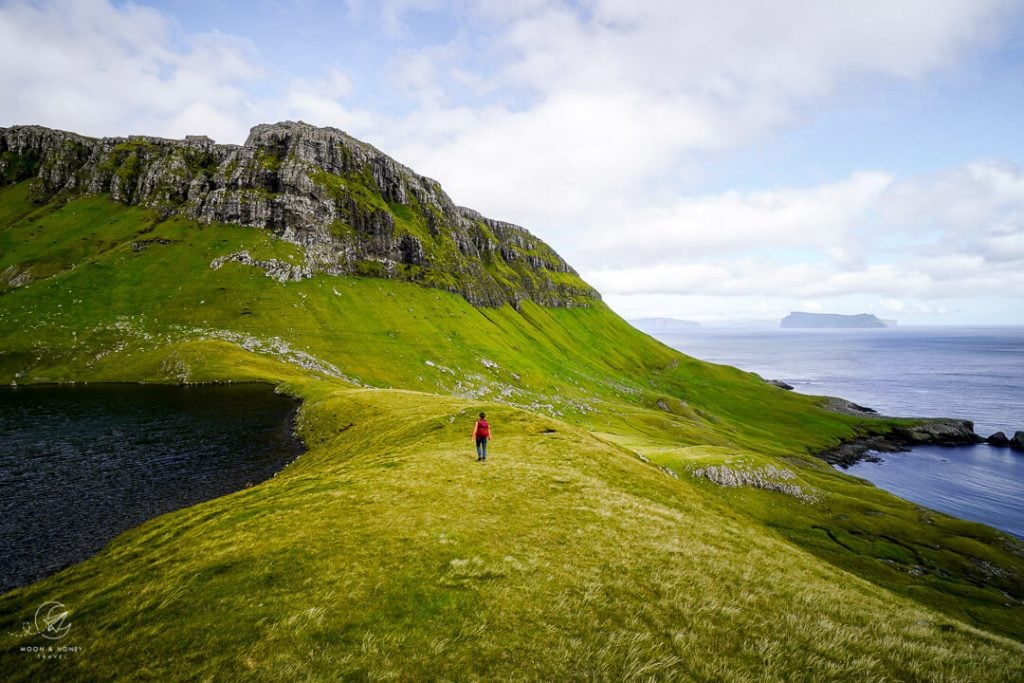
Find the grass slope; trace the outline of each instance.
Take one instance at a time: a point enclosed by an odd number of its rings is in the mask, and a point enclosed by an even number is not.
[[[0,381],[270,381],[305,399],[300,430],[311,450],[271,482],[154,520],[112,542],[100,556],[0,599],[3,668],[26,680],[59,668],[72,679],[93,680],[131,669],[143,678],[326,678],[445,677],[776,679],[864,678],[1013,680],[1024,674],[1021,644],[991,634],[1024,638],[1019,594],[1024,568],[1021,545],[999,532],[923,510],[831,469],[807,453],[860,430],[883,427],[819,410],[814,399],[782,392],[743,372],[690,359],[635,331],[600,304],[584,309],[476,309],[450,294],[385,280],[320,277],[282,284],[239,262],[211,268],[213,259],[245,248],[256,260],[302,261],[297,248],[259,230],[167,220],[95,197],[37,208],[20,184],[0,190],[0,292],[0,365]],[[17,650],[28,641],[10,634],[46,599],[60,599],[74,610],[75,641],[87,650],[60,662],[37,661]],[[693,473],[719,465],[746,472],[785,471],[804,498],[748,486],[723,488]],[[468,442],[473,413],[484,407],[495,417],[494,462],[473,463]],[[677,479],[636,457],[638,452],[679,474]]]
[[[88,650],[61,663],[70,679],[91,680],[111,671],[134,671],[139,678],[230,679],[244,673],[256,680],[335,679],[622,679],[672,677],[700,680],[943,679],[1011,680],[1024,674],[1021,646],[957,623],[819,561],[702,493],[569,424],[504,406],[488,406],[500,431],[487,465],[473,463],[465,432],[479,403],[408,392],[356,390],[323,383],[291,386],[308,401],[301,430],[312,450],[264,485],[156,519],[116,540],[100,555],[51,579],[7,597],[5,607],[37,604],[59,589],[62,602],[76,607],[74,639]],[[53,662],[33,662],[18,672],[28,678],[52,670]]]

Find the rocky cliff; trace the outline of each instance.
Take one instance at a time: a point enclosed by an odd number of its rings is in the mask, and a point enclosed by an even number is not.
[[[953,418],[918,418],[911,424],[896,426],[887,433],[862,436],[847,440],[816,454],[831,464],[847,467],[865,459],[878,460],[873,452],[885,453],[906,451],[916,445],[963,446],[977,444],[984,441],[974,430],[973,421]],[[830,398],[826,406],[838,412],[870,417],[874,411],[838,398]],[[881,419],[891,419],[876,414],[872,416]]]
[[[483,217],[470,209],[456,206],[436,181],[417,174],[371,146],[339,130],[292,122],[255,126],[243,145],[219,145],[203,135],[174,140],[143,136],[98,139],[36,126],[0,127],[0,184],[30,181],[31,198],[40,204],[88,194],[106,194],[119,203],[148,206],[166,216],[183,216],[205,224],[228,223],[265,229],[305,249],[306,265],[288,272],[291,278],[311,277],[315,273],[370,276],[408,280],[458,293],[477,306],[497,306],[530,300],[545,306],[585,305],[600,297],[548,246],[521,227]]]

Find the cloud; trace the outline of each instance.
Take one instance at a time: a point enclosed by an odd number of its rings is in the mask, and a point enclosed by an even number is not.
[[[466,43],[461,54],[476,55],[475,63],[451,64],[451,44],[444,51],[424,48],[416,65],[420,88],[433,93],[431,108],[367,133],[417,168],[441,180],[457,200],[503,218],[558,232],[567,221],[585,229],[628,194],[635,206],[679,193],[678,180],[697,153],[738,147],[779,126],[792,124],[806,115],[807,107],[827,102],[841,91],[848,97],[865,84],[918,79],[959,62],[964,55],[994,41],[1014,3],[999,0],[831,3],[694,1],[674,4],[649,0],[597,0],[582,3],[534,2],[524,9],[517,4],[479,0],[453,3],[463,22],[472,27],[455,40]],[[489,100],[465,117],[456,77],[474,71],[493,86]],[[406,8],[423,4],[391,1],[380,11],[390,22],[401,22]],[[453,135],[448,122],[458,122],[459,132]]]
[[[289,80],[282,95],[277,97],[270,96],[259,102],[258,106],[264,121],[299,120],[350,130],[366,129],[376,125],[378,117],[364,108],[355,107],[350,102],[354,92],[353,82],[347,72],[336,66],[328,68],[321,78],[297,78]]]
[[[627,195],[644,202],[679,192],[670,185],[686,172],[695,151],[733,147],[801,115],[800,104],[821,101],[853,77],[919,78],[991,40],[1011,3],[995,0],[900,3],[711,2],[664,3],[642,0],[571,3],[549,0],[511,3],[488,0],[389,0],[379,3],[349,0],[349,11],[361,27],[408,40],[391,61],[391,79],[381,86],[414,108],[402,115],[367,112],[341,66],[328,64],[321,78],[295,79],[272,71],[254,42],[221,33],[185,34],[167,15],[147,6],[95,0],[51,2],[12,2],[0,8],[0,87],[18,98],[3,108],[5,123],[36,122],[97,134],[140,132],[181,136],[206,119],[206,132],[223,141],[239,142],[251,124],[279,118],[301,117],[318,124],[346,127],[443,182],[457,200],[501,217],[556,231],[567,223],[583,226]],[[447,13],[461,28],[446,43],[420,45],[407,23],[424,12]]]
[[[662,264],[641,268],[585,273],[589,280],[603,291],[615,294],[668,294],[730,296],[762,295],[783,297],[830,298],[858,294],[872,294],[896,299],[901,297],[944,298],[992,294],[1024,296],[1024,276],[1019,269],[985,269],[983,261],[978,257],[959,255],[948,259],[872,265],[850,270],[837,270],[828,264],[801,264],[782,266],[772,261],[751,259],[725,263]]]
[[[783,188],[743,193],[734,191],[708,196],[688,197],[666,205],[646,207],[629,215],[619,216],[619,226],[608,226],[589,240],[583,254],[587,262],[616,263],[701,257],[735,251],[744,252],[760,248],[840,249],[844,246],[857,247],[854,230],[890,187],[894,180],[891,174],[879,172],[860,172],[843,181],[807,188]]]
[[[318,77],[283,77],[264,61],[268,58],[251,40],[219,32],[185,33],[169,16],[153,8],[134,4],[117,5],[105,0],[77,0],[73,2],[15,2],[0,6],[0,90],[11,95],[0,109],[0,125],[35,123],[95,136],[141,134],[179,138],[189,134],[206,134],[220,142],[241,143],[254,124],[285,119],[301,119],[356,129],[370,129],[378,117],[345,103],[355,94],[350,75],[337,65],[327,65]]]
[[[583,275],[602,291],[615,294],[658,294],[734,296],[825,297],[870,294],[897,299],[908,297],[931,299],[970,296],[1024,296],[1024,170],[1006,163],[976,162],[940,173],[902,179],[883,173],[856,173],[847,180],[823,186],[743,193],[733,192],[687,199],[668,209],[652,209],[628,230],[609,230],[593,239],[593,249],[584,262]]]
[[[989,261],[1014,261],[1024,258],[1024,168],[1005,162],[981,161],[958,168],[930,174],[901,183],[889,192],[879,207],[886,224],[901,226],[916,226],[920,229],[930,229],[940,236],[943,249],[955,243],[960,248],[975,251]]]
[[[0,7],[0,85],[7,101],[3,108],[3,124],[38,123],[95,135],[123,135],[130,132],[179,137],[190,133],[203,133],[223,139],[239,137],[240,120],[251,113],[246,86],[264,76],[253,44],[244,39],[215,32],[182,36],[172,20],[155,9],[135,4],[117,6],[103,0],[78,0],[74,2],[10,3]]]
[[[842,180],[810,187],[789,187],[688,197],[616,216],[592,235],[581,252],[585,264],[628,264],[698,258],[769,248],[815,250],[831,257],[833,261],[857,264],[870,257],[913,250],[924,254],[966,250],[992,262],[1019,260],[1024,254],[1021,250],[1024,233],[1024,169],[1006,162],[976,161],[957,168],[902,179],[883,171],[859,171]]]
[[[1020,296],[1024,242],[1024,175],[1018,166],[986,160],[925,175],[902,177],[884,168],[867,169],[809,187],[782,186],[735,192],[697,193],[704,160],[806,121],[822,109],[909,82],[920,82],[1000,43],[1021,6],[1012,0],[921,0],[836,3],[760,0],[665,2],[650,0],[533,0],[511,3],[498,0],[348,0],[350,15],[367,43],[384,42],[377,59],[391,71],[387,78],[355,79],[333,51],[318,74],[288,75],[272,66],[273,48],[219,32],[188,33],[166,14],[145,5],[99,0],[0,3],[0,125],[38,123],[94,135],[154,134],[174,137],[203,132],[222,142],[241,142],[254,123],[290,118],[343,128],[440,181],[457,202],[526,226],[552,243],[610,297],[678,296],[755,301],[771,296],[806,302],[861,294],[926,309],[918,300],[998,293]],[[413,30],[425,14],[444,15],[457,31]]]
[[[884,315],[909,316],[918,317],[923,316],[928,317],[945,315],[954,311],[950,308],[942,305],[925,304],[914,301],[908,301],[897,299],[886,298],[879,301],[876,311],[880,314]]]

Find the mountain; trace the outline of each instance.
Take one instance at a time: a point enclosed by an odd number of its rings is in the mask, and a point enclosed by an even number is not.
[[[106,680],[129,674],[162,680],[515,679],[778,679],[1019,680],[1022,676],[1024,555],[1019,542],[996,530],[925,510],[834,469],[814,454],[848,439],[908,428],[918,421],[840,414],[825,399],[780,391],[750,373],[689,358],[641,333],[616,315],[541,241],[523,230],[454,207],[438,186],[339,131],[282,123],[257,127],[242,147],[136,137],[100,140],[30,126],[0,130],[0,383],[101,382],[267,382],[303,401],[296,428],[309,450],[268,482],[148,522],[110,542],[97,556],[0,597],[0,666],[9,680]],[[40,606],[55,599],[71,609],[70,653],[57,662],[25,650],[45,643],[23,630]],[[486,410],[495,436],[487,465],[475,464],[469,433],[480,410]]]
[[[495,306],[527,299],[550,306],[586,305],[598,297],[556,253],[521,227],[488,219],[471,210],[455,206],[436,181],[423,177],[376,150],[336,129],[314,127],[304,123],[287,122],[254,127],[244,145],[217,145],[205,136],[190,136],[182,141],[142,136],[96,139],[34,126],[0,129],[0,177],[8,183],[30,178],[29,195],[34,203],[107,193],[116,202],[153,208],[165,217],[179,216],[205,224],[226,223],[263,228],[302,248],[306,267],[284,277],[303,278],[318,274],[375,276],[416,282],[458,293],[474,304]],[[7,281],[33,277],[21,272],[7,275]],[[241,253],[229,257],[244,261]]]
[[[873,328],[884,328],[890,325],[871,314],[844,315],[838,314],[827,314],[803,312],[792,312],[779,323],[781,328],[830,329]]]

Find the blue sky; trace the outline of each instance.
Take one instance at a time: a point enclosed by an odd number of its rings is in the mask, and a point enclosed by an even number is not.
[[[0,0],[0,125],[37,123],[92,135],[154,134],[170,137],[205,133],[221,142],[240,143],[254,124],[291,118],[345,129],[441,183],[456,202],[525,226],[549,242],[626,317],[668,316],[705,321],[780,318],[793,309],[848,313],[871,312],[909,324],[985,323],[1024,324],[1024,5],[1016,0],[797,1],[481,0],[218,1]]]

